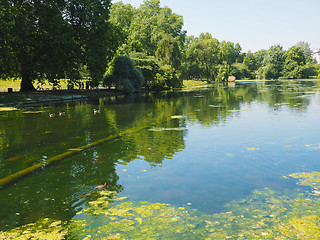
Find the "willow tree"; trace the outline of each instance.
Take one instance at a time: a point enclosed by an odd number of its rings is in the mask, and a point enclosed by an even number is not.
[[[47,79],[53,82],[57,79],[62,78],[68,78],[72,80],[80,78],[80,69],[85,65],[87,66],[94,85],[102,78],[105,71],[106,63],[106,56],[109,41],[108,37],[108,21],[110,4],[110,0],[51,0],[47,1],[35,0],[0,0],[0,28],[1,32],[0,39],[0,76],[4,77],[20,77],[22,78],[20,91],[36,91],[32,83],[34,79]]]

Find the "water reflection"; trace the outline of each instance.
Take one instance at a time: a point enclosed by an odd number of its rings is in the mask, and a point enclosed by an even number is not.
[[[193,91],[167,92],[163,93],[102,98],[72,103],[22,108],[17,111],[0,112],[0,179],[65,152],[69,149],[75,149],[111,136],[118,136],[110,140],[81,152],[74,156],[60,161],[54,165],[30,175],[0,190],[1,198],[0,225],[4,228],[31,222],[41,217],[68,219],[74,215],[77,208],[87,201],[95,191],[95,186],[107,182],[107,189],[130,195],[133,200],[151,200],[157,202],[167,202],[179,205],[191,202],[198,208],[211,212],[217,211],[228,201],[250,193],[257,185],[270,187],[279,185],[289,187],[277,179],[286,167],[288,172],[299,166],[309,168],[314,157],[301,164],[294,156],[299,155],[310,157],[302,148],[291,152],[278,143],[297,144],[292,138],[296,137],[305,141],[302,146],[308,142],[317,144],[316,140],[307,134],[314,132],[313,128],[301,129],[298,125],[291,135],[286,135],[290,129],[285,129],[287,123],[290,128],[302,119],[297,115],[297,122],[290,122],[291,113],[299,114],[308,112],[312,100],[319,87],[316,82],[309,82],[280,82],[239,83],[229,86],[219,85]],[[292,167],[288,167],[289,159],[293,159]],[[94,109],[100,109],[99,114],[94,114]],[[309,120],[315,122],[316,114]],[[55,113],[55,117],[50,117],[48,113]],[[249,147],[260,151],[248,151]],[[61,117],[58,112],[66,112]],[[232,187],[237,182],[237,188]]]

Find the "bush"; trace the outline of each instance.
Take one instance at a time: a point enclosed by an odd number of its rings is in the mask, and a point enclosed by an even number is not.
[[[114,84],[115,88],[123,91],[127,93],[129,93],[140,92],[144,83],[144,79],[142,74],[141,71],[135,68],[133,62],[130,57],[124,56],[118,56],[114,61],[113,68],[111,76],[106,77],[104,83],[105,85],[109,85]]]

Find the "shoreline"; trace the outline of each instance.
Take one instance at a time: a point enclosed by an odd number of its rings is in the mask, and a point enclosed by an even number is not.
[[[91,98],[101,97],[120,96],[126,94],[118,90],[110,89],[91,89],[89,90],[56,90],[50,91],[26,92],[15,92],[11,93],[5,92],[0,92],[0,107],[21,106],[27,106],[35,104],[41,104],[57,102],[77,101],[86,99]]]

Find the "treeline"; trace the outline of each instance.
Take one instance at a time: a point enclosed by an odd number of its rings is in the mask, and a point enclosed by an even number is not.
[[[134,61],[137,68],[141,69],[147,81],[146,88],[159,89],[166,87],[182,86],[182,79],[200,79],[210,81],[225,81],[237,79],[277,79],[281,78],[292,79],[309,78],[317,75],[317,65],[312,58],[312,52],[308,43],[300,42],[286,51],[279,45],[272,46],[267,50],[261,50],[257,52],[243,53],[239,43],[220,41],[208,33],[202,33],[199,37],[189,36],[182,30],[183,24],[183,17],[173,13],[169,7],[161,7],[159,0],[150,0],[144,2],[139,8],[135,8],[131,5],[119,2],[112,5],[110,15],[110,21],[122,31],[123,41],[116,54],[130,56]]]
[[[240,45],[236,43],[218,40],[208,33],[203,33],[199,37],[187,36],[187,32],[182,29],[184,24],[183,17],[175,13],[168,7],[161,7],[159,0],[146,0],[137,9],[129,4],[118,2],[111,5],[111,1],[91,0],[73,1],[75,0],[29,1],[18,2],[14,0],[0,1],[0,19],[2,23],[0,29],[0,78],[17,77],[22,78],[21,85],[21,91],[35,90],[32,84],[34,80],[41,81],[45,79],[56,85],[61,78],[69,78],[69,88],[77,87],[80,79],[86,79],[93,88],[102,84],[120,89],[127,92],[133,92],[140,91],[142,87],[153,90],[160,90],[166,88],[182,87],[182,79],[199,79],[209,81],[225,81],[244,78],[251,79],[308,78],[317,75],[318,65],[312,60],[310,45],[302,41],[286,51],[279,45],[272,46],[267,50],[263,50],[253,53],[243,53]]]

